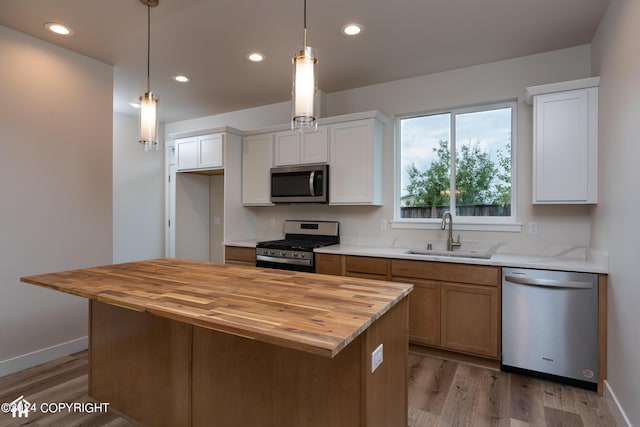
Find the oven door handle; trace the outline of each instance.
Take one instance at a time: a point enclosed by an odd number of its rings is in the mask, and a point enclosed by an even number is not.
[[[309,179],[309,186],[310,196],[314,197],[315,195],[316,197],[314,185],[315,179],[315,171],[311,171]]]
[[[257,255],[256,258],[257,261],[263,261],[276,263],[283,264],[301,265],[308,266],[312,266],[312,260],[298,259],[283,258],[273,257],[262,255]]]

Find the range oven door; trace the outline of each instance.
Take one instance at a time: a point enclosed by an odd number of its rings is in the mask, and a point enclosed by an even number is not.
[[[300,251],[295,252],[295,257],[292,255],[293,251],[279,250],[258,247],[256,250],[256,267],[270,268],[295,271],[311,272],[315,272],[314,253],[312,252]]]

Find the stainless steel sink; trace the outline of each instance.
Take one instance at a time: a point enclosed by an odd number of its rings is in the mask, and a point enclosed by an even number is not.
[[[426,250],[409,250],[404,253],[413,255],[436,256],[448,257],[463,258],[490,259],[492,255],[487,253],[468,251],[448,251]]]

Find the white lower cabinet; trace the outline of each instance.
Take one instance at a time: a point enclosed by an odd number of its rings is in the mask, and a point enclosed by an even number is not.
[[[252,135],[244,137],[243,141],[242,162],[242,204],[249,206],[271,205],[270,196],[270,171],[273,161],[273,133],[266,133],[264,134]]]
[[[382,205],[381,164],[382,159],[383,123],[376,118],[338,123],[329,125],[330,133],[330,158],[329,165],[330,205]]]

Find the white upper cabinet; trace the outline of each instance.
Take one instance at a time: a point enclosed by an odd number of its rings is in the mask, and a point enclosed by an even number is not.
[[[224,133],[204,135],[178,139],[175,142],[176,170],[210,169],[221,168],[224,166]]]
[[[301,164],[326,163],[328,159],[328,133],[326,127],[322,126],[315,131],[306,131],[304,132],[292,131],[275,132],[274,149],[274,166],[296,165]]]
[[[198,153],[197,144],[197,140],[195,137],[189,138],[180,139],[175,141],[175,157],[178,170],[183,169],[193,169],[197,168],[198,162],[197,151]]]
[[[270,200],[270,168],[278,166],[325,163],[329,164],[329,205],[382,205],[382,150],[386,117],[376,111],[370,111],[321,119],[323,123],[315,132],[300,132],[288,130],[277,130],[245,136],[243,142],[242,169],[242,204],[246,206],[262,206],[273,205]]]
[[[242,204],[251,206],[272,205],[270,201],[270,171],[273,161],[273,133],[266,133],[264,134],[252,135],[244,137],[243,141],[242,162]]]
[[[527,89],[533,98],[533,204],[590,204],[597,203],[598,107],[598,95],[597,80],[590,79],[574,82],[567,82],[567,86],[559,84],[540,86]],[[572,90],[557,90],[569,86]],[[555,91],[545,94],[545,89]]]
[[[330,124],[330,166],[329,170],[330,178],[329,182],[330,188],[329,196],[331,205],[381,205],[382,201],[381,170],[383,131],[383,123],[374,118]]]

